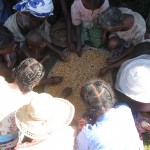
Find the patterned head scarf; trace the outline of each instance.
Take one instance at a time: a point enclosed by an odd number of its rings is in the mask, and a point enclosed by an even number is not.
[[[14,9],[18,11],[25,12],[29,12],[33,15],[37,17],[43,18],[49,16],[53,15],[53,9],[54,9],[52,0],[23,0],[17,3],[17,4],[13,6],[13,10]]]

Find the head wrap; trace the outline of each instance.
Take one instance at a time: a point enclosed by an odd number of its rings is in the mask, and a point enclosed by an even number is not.
[[[13,6],[13,10],[14,9],[18,11],[25,12],[29,12],[33,15],[37,17],[40,17],[41,18],[53,15],[53,9],[54,9],[52,0],[23,0],[17,3],[17,4]]]

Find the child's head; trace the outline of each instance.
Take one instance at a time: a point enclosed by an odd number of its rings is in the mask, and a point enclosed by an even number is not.
[[[20,65],[16,68],[15,69],[13,73],[13,77],[15,81],[19,87],[22,92],[25,93],[32,91],[33,87],[37,85],[43,77],[45,72],[44,73],[44,68],[42,64],[39,63],[39,62],[32,58],[27,58],[29,59],[26,59],[20,63]]]
[[[121,47],[121,44],[119,38],[116,36],[114,36],[110,38],[109,41],[108,45],[110,49],[116,49]]]
[[[103,4],[105,0],[81,0],[85,8],[92,10],[100,8]]]
[[[102,114],[104,113],[108,110],[113,107],[116,102],[116,101],[113,90],[111,88],[108,84],[101,80],[95,80],[97,81],[93,81],[87,84],[81,88],[81,97],[83,101],[87,106],[89,108],[97,110],[100,113],[98,114]]]
[[[46,46],[46,41],[45,40],[37,31],[33,30],[34,31],[30,31],[27,35],[25,39],[25,43],[27,47],[31,50],[36,52],[40,52],[40,51],[44,50],[44,49]]]
[[[0,26],[0,55],[5,55],[10,53],[16,50],[17,46],[14,40],[14,36],[13,35],[6,27],[2,26]]]

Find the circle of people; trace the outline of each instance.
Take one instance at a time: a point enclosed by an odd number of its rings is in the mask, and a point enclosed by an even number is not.
[[[32,90],[36,85],[53,84],[61,83],[64,78],[59,76],[43,79],[45,73],[43,65],[44,62],[51,59],[50,52],[52,51],[58,55],[62,61],[68,61],[67,57],[63,52],[59,50],[50,37],[51,22],[53,14],[57,10],[52,0],[23,0],[17,2],[13,7],[15,13],[10,15],[5,8],[5,16],[1,16],[0,37],[0,88],[1,94],[0,117],[0,150],[10,150],[14,149],[18,150],[25,149],[42,150],[51,149],[56,150],[60,149],[67,150],[135,150],[143,150],[143,133],[150,131],[150,57],[150,13],[146,20],[138,13],[126,7],[110,7],[109,0],[74,0],[68,10],[65,0],[60,0],[59,2],[65,19],[67,36],[66,42],[68,50],[76,52],[79,57],[82,55],[82,49],[85,44],[98,48],[106,44],[110,52],[110,56],[106,61],[106,67],[102,68],[99,73],[99,77],[103,76],[110,70],[117,68],[119,69],[116,77],[114,86],[112,87],[103,80],[95,80],[88,83],[81,88],[80,92],[81,98],[86,107],[86,111],[81,116],[76,116],[74,107],[65,97],[61,98],[52,97],[49,93],[38,93]],[[77,122],[76,126],[72,125],[72,121]],[[1,0],[0,4],[4,9],[4,4]]]

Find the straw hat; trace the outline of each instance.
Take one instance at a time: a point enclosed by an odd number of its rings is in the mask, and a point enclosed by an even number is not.
[[[75,113],[74,107],[70,102],[61,98],[55,98],[45,93],[41,93],[43,94],[39,94],[31,100],[29,104],[22,107],[16,112],[16,123],[21,132],[28,137],[32,139],[44,139],[50,134],[56,130],[64,125],[69,125],[72,120],[74,116],[74,111]]]
[[[115,86],[117,90],[134,100],[139,102],[146,103],[150,103],[150,55],[142,55],[140,56],[129,60],[123,63],[118,72]]]
[[[60,20],[56,22],[57,23],[52,26],[51,27],[50,33],[51,41],[54,45],[64,48],[67,47],[67,31],[65,22],[64,22],[61,20]]]

